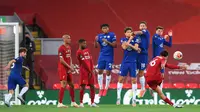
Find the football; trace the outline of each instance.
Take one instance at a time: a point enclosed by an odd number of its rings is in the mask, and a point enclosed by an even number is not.
[[[173,56],[175,60],[180,60],[184,57],[183,56],[182,52],[178,51],[177,51],[175,52],[174,52]]]

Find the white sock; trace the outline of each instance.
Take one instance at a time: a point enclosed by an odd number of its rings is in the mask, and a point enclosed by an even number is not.
[[[136,103],[136,98],[137,86],[137,82],[136,84],[132,84],[132,93],[133,91],[132,101],[135,101]]]
[[[98,74],[98,79],[99,89],[103,89],[103,74]]]
[[[23,87],[21,91],[20,92],[19,96],[23,96],[25,92],[26,93],[28,91],[28,87]]]
[[[118,81],[117,86],[117,99],[121,99],[121,93],[123,85],[123,83],[119,83]]]
[[[141,90],[145,90],[145,80],[144,76],[140,77],[139,79],[141,86]]]
[[[111,81],[111,75],[109,76],[106,75],[106,84],[105,89],[108,89]]]
[[[12,95],[13,94],[9,93],[5,95],[5,102],[10,102],[11,97],[12,99]]]

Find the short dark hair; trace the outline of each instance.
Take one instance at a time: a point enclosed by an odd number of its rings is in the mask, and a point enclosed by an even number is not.
[[[157,25],[156,30],[161,29],[163,30],[164,28],[162,26],[158,26]]]
[[[79,39],[78,43],[80,44],[86,41],[85,39]]]
[[[130,30],[132,31],[132,27],[126,27],[124,30],[125,34],[128,30]]]
[[[145,21],[141,21],[140,24],[144,24],[147,25],[147,22]]]
[[[160,53],[160,56],[167,57],[168,55],[168,51],[164,50]]]
[[[23,52],[27,52],[27,49],[23,47],[20,47],[19,49],[19,53]]]
[[[101,30],[103,27],[108,27],[109,29],[109,24],[104,24],[100,25]]]

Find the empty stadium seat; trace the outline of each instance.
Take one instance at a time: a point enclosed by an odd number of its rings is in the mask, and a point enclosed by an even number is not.
[[[0,85],[0,90],[7,90],[7,85]]]
[[[137,84],[137,88],[141,88],[141,84]]]
[[[176,88],[180,89],[185,88],[185,84],[183,83],[175,83],[174,82],[173,87]]]
[[[174,88],[172,84],[170,83],[164,83],[163,86],[163,88],[167,89],[170,88]]]
[[[112,89],[117,89],[117,84],[115,83],[111,83],[113,84],[110,84],[109,88]]]
[[[124,89],[128,89],[132,88],[132,85],[130,84],[125,83],[127,84],[123,84],[123,87]]]
[[[186,86],[186,88],[190,88],[193,89],[198,88],[198,84],[196,83],[187,83]]]

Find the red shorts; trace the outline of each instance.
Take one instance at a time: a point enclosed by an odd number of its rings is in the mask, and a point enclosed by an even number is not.
[[[159,87],[162,82],[162,80],[148,80],[147,78],[146,82],[147,80],[147,83],[151,89],[155,90],[157,87],[158,85]]]
[[[71,73],[67,73],[68,70],[67,69],[59,68],[58,69],[58,74],[61,82],[62,81],[64,80],[70,82],[72,81],[72,74]]]
[[[94,85],[95,83],[94,82],[95,78],[94,74],[90,74],[92,75],[90,77],[88,72],[80,72],[80,85],[84,85],[82,84],[89,85]]]

